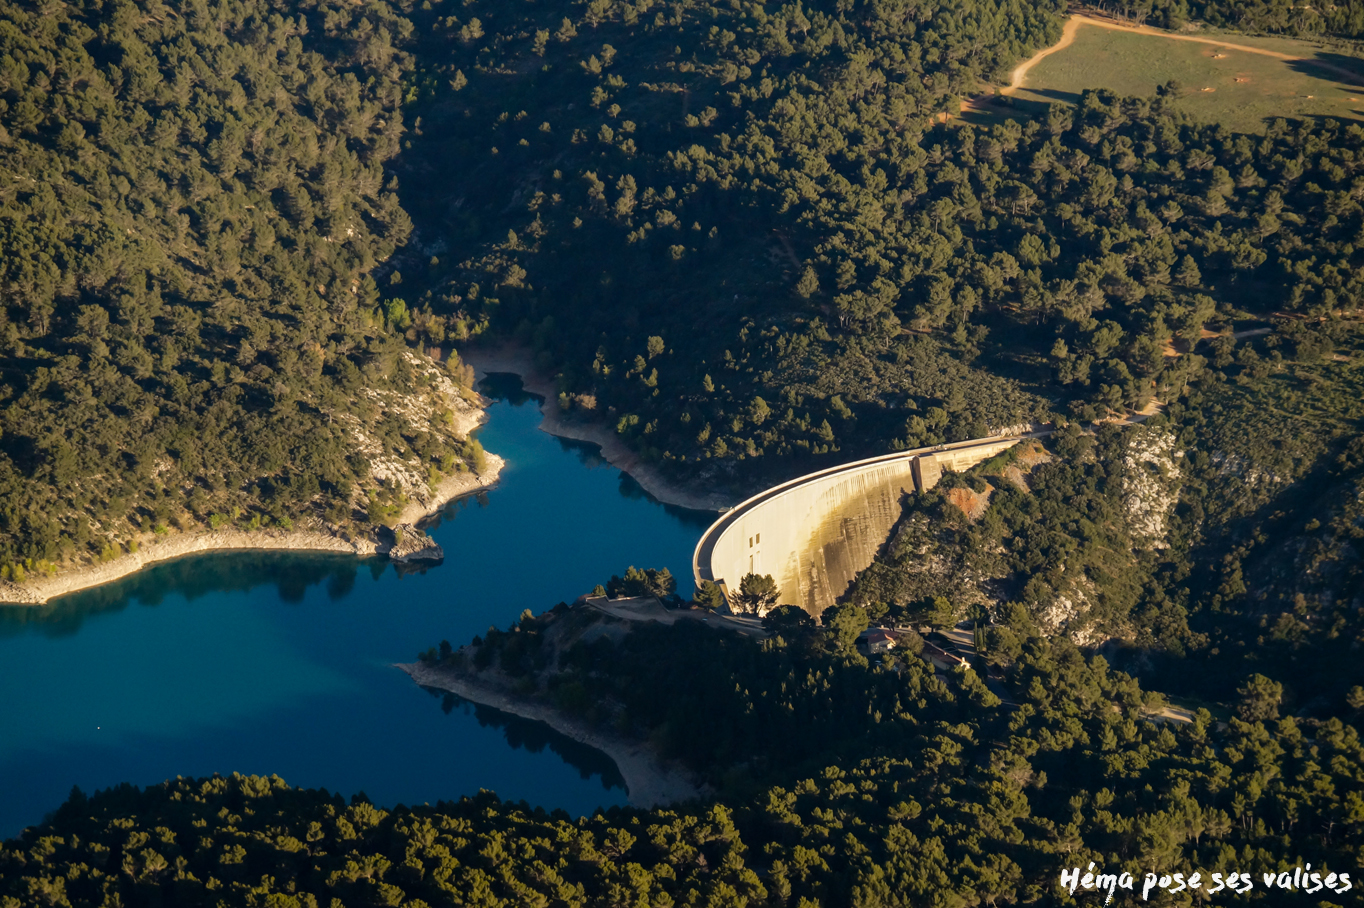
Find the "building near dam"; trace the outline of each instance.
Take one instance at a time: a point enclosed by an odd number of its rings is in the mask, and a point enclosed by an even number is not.
[[[724,513],[703,535],[694,553],[693,570],[696,582],[715,581],[730,595],[737,592],[741,579],[748,573],[773,575],[780,592],[778,604],[798,606],[817,617],[844,593],[858,573],[870,565],[900,516],[902,496],[934,488],[944,471],[963,471],[994,456],[1029,436],[1010,436],[975,440],[879,456],[815,472],[768,489]]]

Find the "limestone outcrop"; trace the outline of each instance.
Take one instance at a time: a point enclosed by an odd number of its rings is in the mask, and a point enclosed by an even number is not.
[[[395,540],[385,553],[392,561],[405,564],[421,562],[430,563],[440,563],[445,559],[442,547],[433,540],[422,530],[412,524],[403,524],[394,528],[393,535]]]

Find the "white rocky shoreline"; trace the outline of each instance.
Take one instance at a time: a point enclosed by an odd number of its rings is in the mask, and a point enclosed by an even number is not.
[[[410,504],[400,517],[401,538],[396,540],[392,531],[372,525],[350,532],[315,519],[289,530],[273,528],[250,531],[235,529],[200,530],[155,537],[141,545],[138,550],[102,563],[68,569],[51,576],[32,576],[20,584],[0,580],[0,605],[41,606],[60,596],[113,582],[154,564],[201,553],[254,550],[332,552],[360,556],[383,555],[398,563],[440,562],[445,553],[417,525],[422,518],[432,516],[451,500],[492,487],[497,481],[505,461],[489,453],[483,473],[462,473],[446,478],[425,502]]]

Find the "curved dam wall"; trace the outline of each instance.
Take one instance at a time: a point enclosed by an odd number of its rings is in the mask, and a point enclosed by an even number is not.
[[[722,584],[728,594],[735,594],[745,573],[772,574],[780,591],[779,605],[797,605],[816,617],[844,593],[858,573],[870,565],[899,518],[903,495],[933,488],[944,470],[961,471],[986,460],[1029,436],[982,439],[902,452],[858,461],[803,476],[762,492],[729,510],[706,531],[694,552],[693,571],[698,585],[704,579]]]

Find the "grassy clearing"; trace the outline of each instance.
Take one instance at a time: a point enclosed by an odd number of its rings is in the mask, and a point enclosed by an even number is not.
[[[1106,88],[1125,95],[1150,95],[1157,85],[1173,79],[1182,85],[1180,107],[1202,120],[1222,122],[1235,131],[1261,132],[1272,118],[1328,117],[1364,119],[1364,61],[1315,43],[1285,39],[1227,36],[1227,41],[1310,58],[1306,61],[1287,61],[1242,50],[1093,27],[1081,27],[1071,45],[1039,62],[1027,75],[1026,82],[1013,99],[1015,112],[1028,115],[1044,114],[1046,105],[1056,101],[1074,103],[1085,88]],[[1354,80],[1328,66],[1360,74]]]
[[[1318,427],[1323,437],[1334,432],[1355,433],[1364,425],[1364,331],[1356,329],[1343,337],[1332,353],[1313,363],[1293,362],[1256,387],[1251,399],[1255,407],[1264,412],[1301,418]]]

